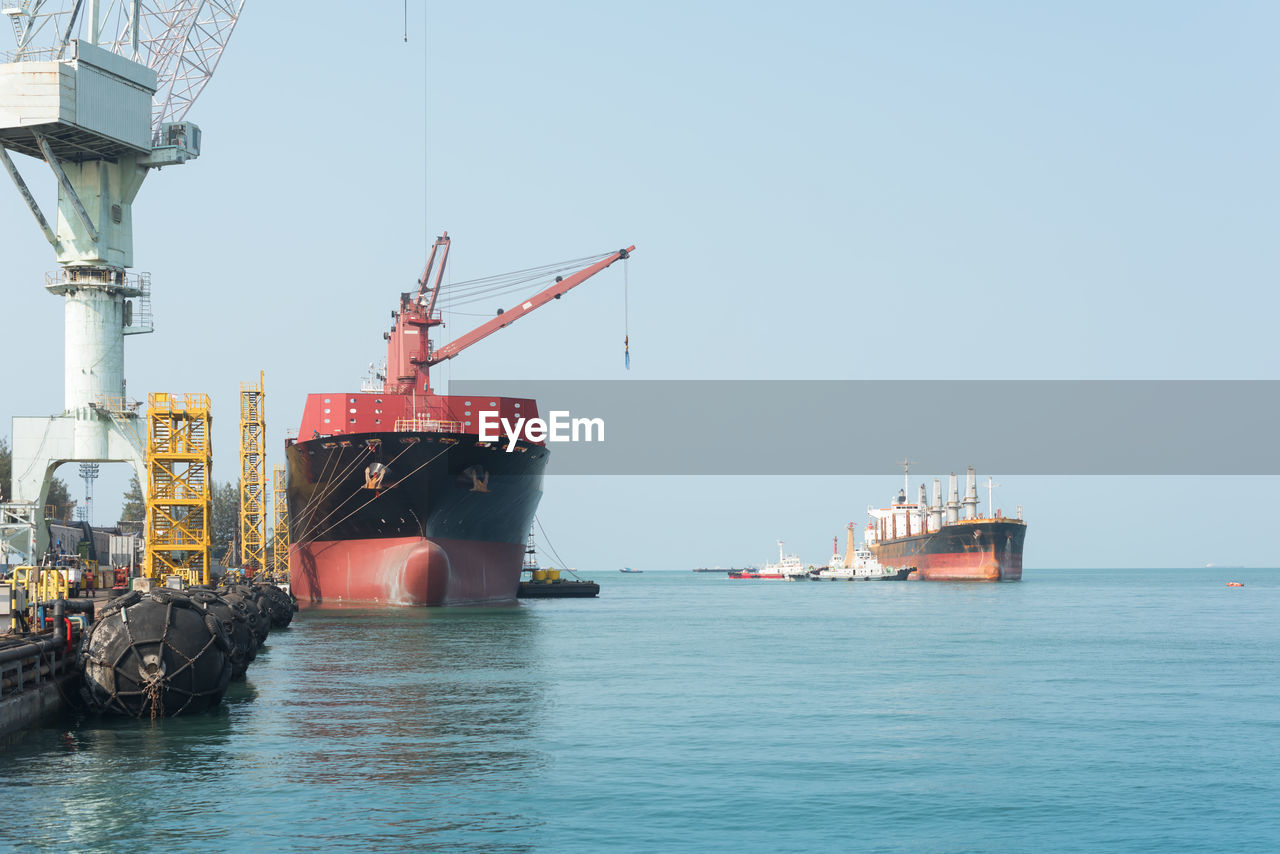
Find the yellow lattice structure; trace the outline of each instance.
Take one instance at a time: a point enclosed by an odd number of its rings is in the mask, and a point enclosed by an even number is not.
[[[161,581],[169,575],[179,575],[188,583],[209,584],[212,503],[211,474],[211,409],[209,396],[205,394],[176,395],[154,393],[148,396],[148,409],[145,570],[151,579]]]
[[[242,383],[240,397],[240,508],[241,562],[247,578],[267,569],[265,532],[267,507],[265,472],[264,374],[260,372],[259,384]]]
[[[273,582],[280,583],[289,582],[289,518],[287,500],[287,485],[285,467],[277,464],[273,469],[274,532],[273,541]]]

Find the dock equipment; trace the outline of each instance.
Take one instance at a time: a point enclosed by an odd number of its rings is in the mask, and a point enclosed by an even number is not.
[[[265,529],[267,508],[265,474],[264,419],[264,396],[265,376],[261,371],[258,384],[242,382],[240,396],[240,511],[239,515],[241,552],[241,563],[246,579],[267,570]]]
[[[209,395],[203,394],[174,395],[154,393],[149,396],[148,415],[145,571],[152,580],[162,582],[171,575],[177,575],[190,584],[209,584],[212,502],[211,475],[211,411]]]

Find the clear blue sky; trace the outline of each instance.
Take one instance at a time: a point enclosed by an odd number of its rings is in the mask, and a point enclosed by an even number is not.
[[[355,389],[369,361],[381,358],[390,309],[419,273],[432,237],[447,228],[453,237],[452,277],[459,280],[637,244],[629,274],[633,371],[623,372],[621,274],[612,271],[464,354],[437,379],[1276,378],[1280,203],[1276,36],[1280,10],[1272,4],[801,3],[755,7],[738,3],[491,3],[411,5],[406,45],[400,4],[309,3],[307,13],[251,0],[215,77],[188,116],[205,130],[202,158],[148,177],[134,209],[137,269],[152,272],[157,333],[126,341],[128,391],[208,391],[215,400],[215,478],[235,478],[238,384],[266,370],[271,463],[307,392]],[[831,537],[897,490],[898,478],[639,478],[549,478],[539,516],[565,559],[592,570],[763,562],[781,537],[807,561],[826,560]],[[1279,564],[1267,523],[1238,509],[1242,495],[1263,513],[1277,479],[1010,477],[999,474],[1002,506],[1027,508],[1027,566]],[[12,188],[0,191],[6,361],[24,368],[0,376],[0,421],[62,410],[62,304],[40,287],[54,257]],[[103,471],[95,522],[111,522],[128,473],[121,465]],[[54,183],[39,162],[16,158],[47,210],[55,203]],[[663,430],[679,429],[678,415],[654,413]],[[473,318],[458,318],[445,336],[465,332]],[[59,472],[79,492],[74,466]],[[913,449],[885,448],[889,460]]]

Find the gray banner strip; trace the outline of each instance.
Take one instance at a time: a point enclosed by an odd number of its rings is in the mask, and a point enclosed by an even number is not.
[[[1280,381],[801,381],[456,381],[448,393],[475,397],[479,409],[494,395],[534,398],[543,419],[553,410],[567,411],[574,418],[603,418],[605,442],[551,442],[550,474],[803,475],[889,474],[901,471],[900,460],[910,457],[913,470],[934,475],[976,466],[979,471],[1000,474],[1106,475],[1280,475],[1280,445],[1275,436],[1280,419]]]

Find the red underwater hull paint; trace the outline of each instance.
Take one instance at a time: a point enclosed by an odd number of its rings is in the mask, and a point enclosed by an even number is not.
[[[354,604],[404,605],[411,606],[515,604],[525,546],[516,544],[441,538],[403,537],[309,542],[290,546],[291,589],[301,607]]]
[[[921,556],[917,570],[919,580],[958,581],[1019,581],[1022,576],[1022,557],[1020,553],[1013,554],[992,550],[981,552],[949,553],[925,555]]]

